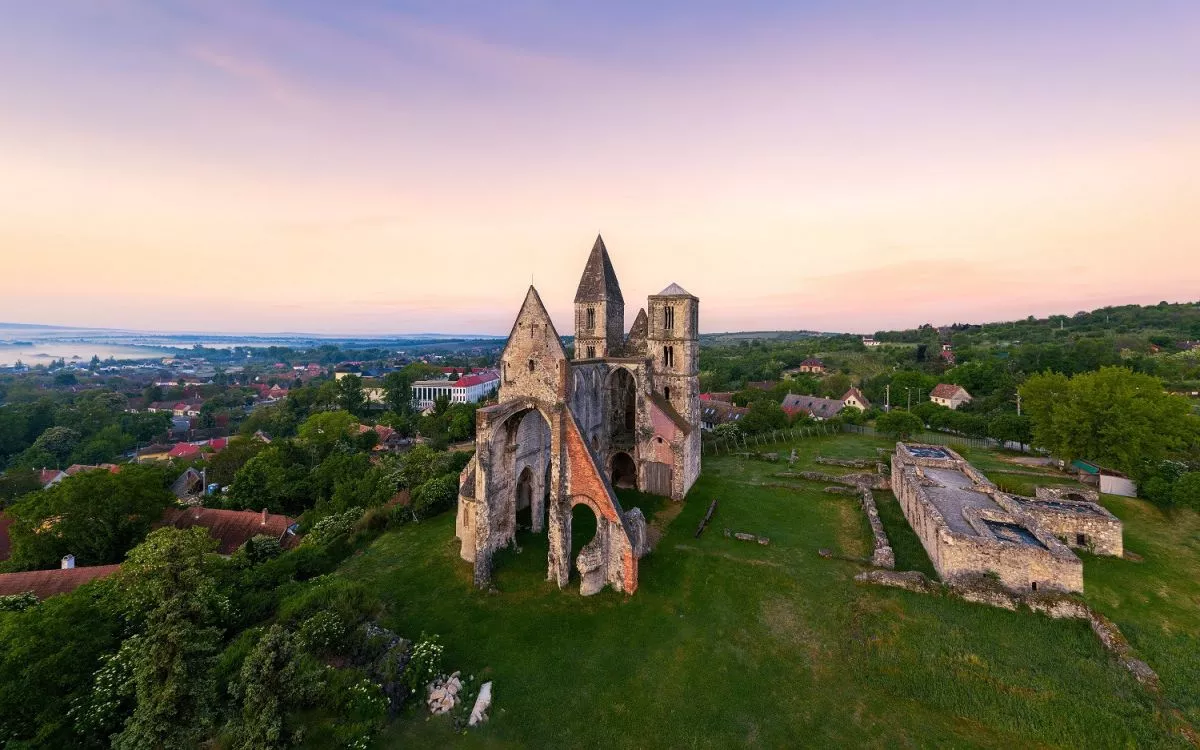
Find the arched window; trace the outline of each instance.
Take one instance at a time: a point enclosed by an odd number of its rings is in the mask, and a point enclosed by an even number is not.
[[[674,307],[669,305],[664,308],[664,328],[668,331],[673,331],[674,327],[675,317],[674,313],[675,313]]]
[[[595,307],[588,307],[586,310],[586,329],[590,331],[594,330],[595,326]]]
[[[663,390],[664,397],[669,401],[670,397],[670,388],[669,386],[665,386]]]
[[[588,359],[595,358],[596,354],[595,346],[586,346],[586,356]]]

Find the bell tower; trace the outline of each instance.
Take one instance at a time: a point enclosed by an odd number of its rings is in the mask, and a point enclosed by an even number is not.
[[[673,283],[661,292],[648,298],[647,323],[647,354],[652,363],[654,389],[665,398],[689,424],[699,424],[698,354],[699,350],[698,318],[699,300],[677,284]]]
[[[598,235],[588,259],[575,296],[575,340],[574,359],[579,360],[617,356],[621,353],[624,337],[624,303],[618,281],[602,237]]]

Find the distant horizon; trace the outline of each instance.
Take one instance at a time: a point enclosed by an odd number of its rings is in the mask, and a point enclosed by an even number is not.
[[[19,3],[7,8],[0,30],[0,85],[6,116],[0,119],[0,317],[129,329],[391,333],[398,330],[506,332],[531,281],[559,326],[571,321],[574,290],[597,232],[606,240],[631,320],[646,298],[674,281],[701,299],[702,331],[904,329],[927,321],[990,320],[1194,296],[1200,274],[1200,199],[1193,165],[1200,163],[1200,5],[1192,0],[929,3],[480,3],[323,3],[306,0],[186,3],[113,0],[100,3]]]
[[[144,329],[125,327],[88,326],[0,321],[0,330],[38,329],[127,333],[151,336],[217,336],[255,338],[281,338],[366,339],[445,338],[490,340],[507,339],[508,333],[470,333],[429,331],[409,333],[399,332],[309,331],[244,331],[225,329]],[[852,330],[774,327],[714,331],[701,329],[701,335],[721,335],[767,333],[810,333],[822,335],[872,335],[876,333],[912,330],[926,324],[937,327],[955,325],[994,325],[1025,320],[1031,315],[1038,319],[1057,317],[1071,317],[1080,312],[1092,312],[1099,309],[1132,305],[1152,307],[1164,302],[1175,305],[1200,305],[1200,300],[1159,300],[1152,302],[1128,302],[1095,307],[1068,312],[1032,313],[994,320],[976,320],[962,319],[938,321],[928,320],[909,326],[891,328],[881,327],[870,330]],[[560,336],[569,337],[574,335],[574,329],[563,329],[556,320],[555,325]]]

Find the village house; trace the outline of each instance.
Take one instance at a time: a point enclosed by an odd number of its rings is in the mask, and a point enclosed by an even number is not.
[[[869,348],[874,348],[879,346],[881,342],[877,340],[872,336],[863,336],[862,341],[863,345]]]
[[[945,406],[951,409],[957,409],[964,404],[969,403],[972,399],[971,395],[963,387],[952,384],[939,383],[930,393],[930,400],[935,403]]]
[[[729,402],[712,399],[704,399],[702,394],[700,407],[701,427],[702,431],[710,431],[719,425],[731,423],[736,424],[749,412],[748,408],[736,406]]]
[[[819,421],[827,420],[835,416],[845,408],[845,403],[840,400],[807,395],[789,394],[781,402],[781,408],[790,418],[800,414],[805,414]]]
[[[218,554],[229,556],[255,536],[264,536],[277,540],[284,549],[290,549],[299,544],[298,521],[287,516],[269,513],[265,508],[260,512],[216,509],[196,505],[188,507],[175,507],[166,509],[156,527],[173,527],[179,529],[198,527],[206,528],[210,535],[218,541]]]
[[[118,571],[120,566],[115,564],[109,565],[76,567],[74,557],[68,554],[62,561],[60,568],[0,574],[0,596],[17,595],[31,593],[41,600],[60,594],[68,593],[88,582],[109,576]]]
[[[796,367],[785,371],[784,376],[798,374],[824,374],[826,371],[826,367],[822,360],[815,358],[809,358],[804,360]]]
[[[842,402],[846,407],[858,409],[860,411],[865,411],[871,408],[871,404],[868,400],[857,387],[852,387],[842,396]]]

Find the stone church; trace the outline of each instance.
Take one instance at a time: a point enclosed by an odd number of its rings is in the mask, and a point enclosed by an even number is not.
[[[566,588],[575,572],[585,596],[609,586],[631,595],[638,587],[638,560],[650,549],[645,519],[639,508],[623,509],[612,488],[629,487],[681,501],[699,476],[701,459],[698,375],[698,299],[674,283],[648,299],[626,334],[624,299],[604,241],[597,236],[575,295],[575,339],[573,357],[567,352],[535,288],[529,288],[502,355],[499,403],[477,411],[476,454],[461,474],[456,525],[463,560],[473,563],[476,586],[489,586],[494,552],[516,543],[518,513],[528,509],[531,530],[548,535],[547,578]],[[595,513],[597,531],[572,561],[572,511],[581,504]]]

